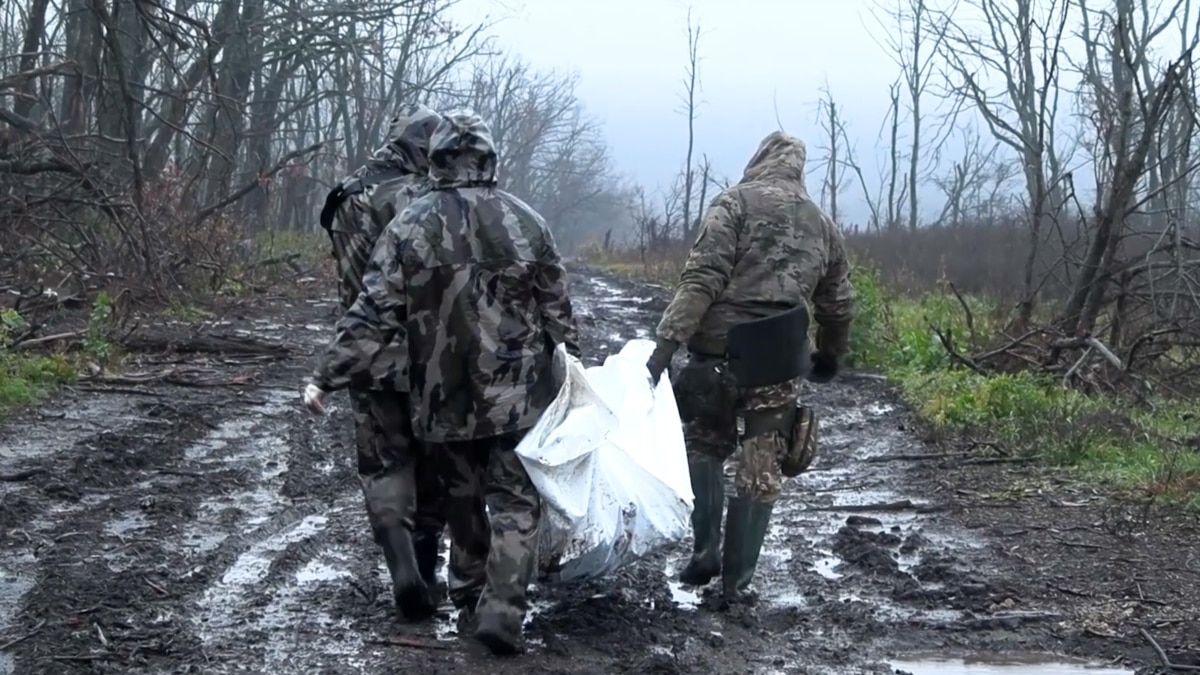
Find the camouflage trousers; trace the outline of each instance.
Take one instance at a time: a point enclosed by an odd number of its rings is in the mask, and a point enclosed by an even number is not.
[[[445,523],[445,503],[443,487],[436,467],[422,445],[414,438],[411,420],[409,395],[401,392],[370,390],[351,390],[349,394],[354,415],[358,473],[364,496],[370,525],[378,540],[381,532],[404,526],[419,536],[434,536],[440,541]]]
[[[680,370],[673,383],[684,432],[685,443],[689,456],[708,456],[725,463],[739,446],[738,417],[742,418],[744,425],[741,441],[741,451],[734,478],[736,494],[755,502],[774,503],[782,491],[784,478],[779,460],[788,452],[800,386],[800,379],[766,387],[738,388],[723,359],[691,353],[686,365]]]
[[[450,597],[458,609],[496,615],[511,632],[519,634],[527,609],[526,593],[535,569],[535,549],[541,505],[540,496],[515,451],[522,433],[439,445],[432,449],[446,488],[448,524],[451,538],[448,572]]]

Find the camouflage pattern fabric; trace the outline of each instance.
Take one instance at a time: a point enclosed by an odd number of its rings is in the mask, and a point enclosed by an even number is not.
[[[683,427],[685,443],[689,456],[708,456],[725,463],[738,447],[738,417],[754,417],[753,427],[748,423],[734,477],[735,494],[758,502],[773,503],[782,492],[784,479],[779,460],[788,452],[800,383],[799,379],[765,387],[738,388],[723,359],[692,353],[673,383]]]
[[[438,445],[434,451],[446,489],[448,521],[452,541],[448,570],[450,596],[456,607],[470,612],[489,613],[497,616],[514,636],[519,636],[527,608],[526,593],[535,568],[534,548],[540,515],[540,497],[515,451],[522,434],[510,434],[479,440]],[[484,505],[491,511],[490,521]]]
[[[373,533],[403,527],[408,530],[440,537],[445,524],[442,482],[434,463],[412,434],[408,395],[401,392],[351,390],[350,397],[355,423],[358,473],[364,496],[369,520]]]
[[[803,142],[782,132],[773,132],[762,141],[739,183],[721,192],[709,205],[698,236],[682,271],[675,297],[665,312],[656,332],[659,338],[687,345],[694,351],[712,355],[724,355],[728,330],[738,323],[767,316],[811,300],[812,316],[819,325],[846,324],[853,318],[854,298],[844,240],[836,224],[824,214],[807,193],[804,183],[806,152]]]
[[[313,382],[327,392],[371,380],[371,366],[386,344],[399,341],[407,345],[407,368],[413,397],[414,433],[424,441],[436,443],[473,440],[530,429],[556,393],[551,371],[553,349],[560,343],[578,353],[576,329],[563,266],[546,222],[524,202],[495,188],[497,158],[488,126],[473,112],[448,113],[431,138],[430,167],[432,191],[413,201],[387,228],[373,252],[364,280],[366,288],[339,323],[336,336],[319,361]]]
[[[347,191],[358,181],[383,173],[403,174],[375,184],[366,181],[362,190],[345,197],[338,207],[328,230],[333,246],[333,254],[339,270],[339,290],[343,310],[348,310],[365,287],[363,281],[370,256],[386,226],[413,199],[429,190],[428,157],[430,137],[443,117],[422,104],[404,104],[391,120],[386,143],[375,152],[369,161],[344,180],[339,187]],[[403,343],[393,343],[374,358],[371,382],[364,383],[364,387],[378,390],[409,391],[408,372],[401,367],[408,361]]]

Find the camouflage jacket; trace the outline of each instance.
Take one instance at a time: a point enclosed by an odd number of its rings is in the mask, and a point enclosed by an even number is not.
[[[387,143],[376,151],[370,160],[342,182],[328,197],[321,221],[330,236],[339,273],[339,290],[343,311],[348,310],[365,287],[363,281],[370,255],[386,226],[414,198],[428,191],[428,141],[442,116],[421,104],[406,104],[391,121]],[[409,390],[406,348],[402,343],[393,343],[379,353],[372,363],[370,381],[361,382],[361,388],[404,392]]]
[[[800,140],[777,131],[764,138],[739,183],[723,191],[709,204],[697,239],[686,262],[674,298],[666,310],[657,329],[657,337],[688,345],[691,350],[712,355],[724,355],[728,330],[737,323],[769,315],[810,301],[814,321],[823,326],[852,321],[855,294],[849,279],[849,264],[841,231],[810,198],[804,186],[806,148]]]
[[[373,252],[364,281],[367,288],[338,324],[337,336],[320,360],[314,382],[324,390],[340,389],[368,376],[369,365],[383,345],[400,338],[407,346],[415,436],[433,443],[472,440],[531,428],[556,393],[551,372],[553,348],[561,342],[574,351],[577,337],[564,271],[552,237],[543,219],[521,200],[495,188],[496,155],[488,126],[474,113],[461,112],[448,115],[433,136],[430,156],[432,191],[414,201],[390,224]]]

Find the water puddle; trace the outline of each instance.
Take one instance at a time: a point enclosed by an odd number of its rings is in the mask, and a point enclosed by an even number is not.
[[[295,407],[295,392],[275,390],[267,393],[267,402],[258,408],[256,415],[227,421],[185,450],[185,456],[190,462],[215,469],[239,469],[246,473],[245,479],[238,482],[244,487],[206,499],[199,504],[196,515],[182,537],[186,544],[196,555],[210,552],[228,538],[228,523],[240,520],[228,516],[239,513],[246,518],[241,526],[253,528],[266,522],[283,507],[279,494],[282,476],[287,470],[288,447],[285,438],[286,423],[279,419],[280,414]]]
[[[994,655],[979,655],[958,659],[923,657],[910,660],[896,660],[889,663],[897,674],[920,675],[1131,675],[1134,671],[1107,665],[1041,654],[1010,654],[1004,656]]]
[[[23,596],[31,590],[34,584],[33,577],[16,571],[18,565],[29,565],[34,561],[31,555],[7,556],[0,558],[0,635],[5,635],[10,627],[12,619],[20,608]],[[5,652],[0,652],[0,674],[7,675],[15,672],[15,665],[11,655]]]

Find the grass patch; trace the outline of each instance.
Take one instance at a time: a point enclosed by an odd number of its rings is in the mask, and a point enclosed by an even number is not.
[[[905,401],[934,429],[945,434],[967,434],[992,441],[1015,453],[1034,456],[1050,465],[1070,467],[1089,480],[1101,482],[1133,495],[1185,502],[1200,507],[1200,453],[1189,447],[1200,441],[1200,418],[1186,401],[1156,400],[1152,409],[1136,409],[1126,400],[1103,396],[1089,396],[1061,385],[1058,379],[1027,372],[984,375],[953,365],[934,328],[946,335],[965,353],[997,335],[1003,314],[981,297],[958,298],[946,288],[914,299],[886,291],[871,270],[856,269],[855,280],[860,299],[858,319],[852,333],[852,356],[857,366],[879,370],[900,386]],[[968,324],[962,302],[970,308],[973,325]]]
[[[74,381],[76,377],[76,368],[72,358],[66,354],[44,355],[26,354],[11,349],[13,336],[25,328],[25,321],[19,314],[11,310],[1,310],[0,315],[0,416],[7,414],[13,409],[41,402],[59,385]]]
[[[851,332],[850,366],[881,372],[898,385],[906,402],[936,431],[945,436],[969,436],[994,442],[1012,453],[1034,457],[1048,465],[1066,467],[1089,481],[1103,483],[1130,496],[1159,498],[1200,507],[1200,415],[1188,401],[1156,400],[1152,409],[1136,409],[1126,400],[1085,394],[1063,386],[1057,379],[1027,372],[984,376],[953,364],[935,329],[943,333],[964,353],[985,349],[1001,329],[1007,313],[982,297],[958,296],[945,286],[917,298],[887,290],[871,268],[855,266],[853,274],[857,295],[857,317]],[[624,277],[674,286],[680,266],[602,257],[591,264]]]

